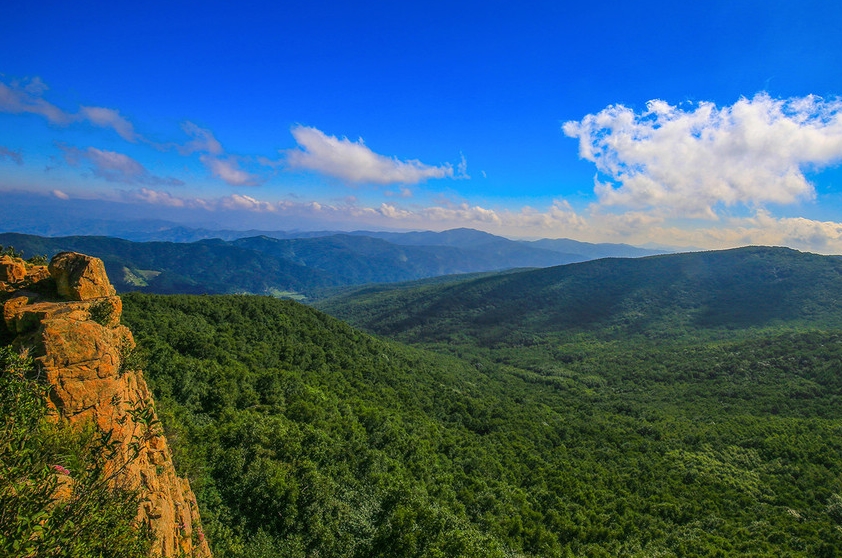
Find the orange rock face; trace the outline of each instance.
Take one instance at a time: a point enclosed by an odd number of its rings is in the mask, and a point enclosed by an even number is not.
[[[17,258],[13,258],[9,256],[2,256],[0,259],[0,281],[7,283],[13,284],[22,282],[26,275],[26,271],[24,262]]]
[[[40,281],[50,277],[47,266],[35,265],[28,264],[24,260],[6,255],[7,256],[0,256],[0,292],[12,292],[18,289],[30,286]]]
[[[49,265],[49,271],[56,283],[56,287],[60,297],[72,300],[82,300],[115,295],[115,290],[108,280],[104,265],[100,259],[73,252],[62,252],[53,257]]]
[[[122,305],[105,275],[101,260],[64,253],[57,264],[49,266],[57,285],[65,284],[61,292],[73,294],[74,301],[46,300],[44,295],[19,290],[5,303],[3,315],[6,327],[17,336],[15,343],[29,349],[52,387],[49,406],[57,415],[73,424],[93,423],[100,431],[111,432],[111,439],[120,443],[120,451],[112,466],[114,471],[121,470],[116,480],[139,489],[142,499],[137,518],[150,526],[156,538],[153,555],[165,557],[178,556],[209,557],[211,553],[201,529],[197,505],[188,481],[177,476],[169,447],[155,415],[153,399],[140,371],[128,370],[123,366],[126,355],[135,347],[131,331],[120,323]],[[100,297],[91,297],[92,293],[101,293]]]

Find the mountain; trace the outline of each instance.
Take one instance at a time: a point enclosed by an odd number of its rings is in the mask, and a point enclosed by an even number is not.
[[[566,239],[542,239],[533,241],[522,241],[530,246],[563,253],[576,254],[582,256],[582,260],[598,259],[608,257],[624,257],[631,258],[675,252],[677,250],[669,250],[637,247],[626,244],[600,243],[590,243]]]
[[[259,252],[216,240],[187,243],[156,242],[138,243],[107,237],[90,237],[84,236],[51,238],[7,233],[0,235],[0,244],[14,247],[28,256],[40,254],[50,257],[61,251],[73,251],[86,253],[102,259],[115,287],[121,292],[140,290],[163,293],[211,293],[242,292],[263,293],[287,291],[293,293],[319,287],[337,285],[337,279],[316,269],[312,269],[290,261],[275,259]]]
[[[515,242],[520,243],[520,247],[568,254],[564,261],[557,260],[556,264],[605,257],[635,257],[677,251],[673,249],[656,250],[619,244],[593,244],[567,239],[528,241],[513,241],[487,233],[470,229],[456,229],[440,232],[402,232],[307,230],[294,229],[283,230],[257,229],[253,214],[243,220],[244,226],[238,229],[226,228],[208,221],[214,212],[177,212],[171,215],[164,206],[155,208],[154,218],[143,217],[136,205],[103,200],[61,199],[52,196],[10,191],[3,191],[2,196],[5,203],[0,204],[0,221],[5,232],[51,237],[72,236],[105,236],[140,242],[194,242],[210,239],[235,240],[242,238],[261,236],[280,239],[309,238],[347,234],[381,239],[395,245],[432,246],[451,246],[456,248],[481,249],[493,246],[504,253],[516,252]],[[543,264],[512,264],[510,267],[539,266]],[[91,215],[109,215],[108,219],[96,218]],[[189,215],[190,221],[183,221]],[[177,223],[176,214],[181,218]],[[289,226],[295,223],[284,222]]]
[[[393,286],[353,290],[319,303],[318,307],[369,331],[415,341],[470,335],[478,342],[491,343],[496,339],[553,333],[586,333],[610,337],[641,335],[670,337],[710,328],[727,329],[810,323],[842,328],[842,257],[813,255],[785,248],[748,247],[731,250],[667,255],[630,259],[603,259],[557,267],[491,276],[413,289]]]
[[[42,254],[48,257],[65,250],[83,252],[102,258],[115,285],[121,292],[137,290],[162,293],[231,293],[242,292],[291,296],[315,296],[321,288],[369,283],[404,281],[444,275],[500,270],[517,267],[542,267],[579,260],[576,256],[530,247],[490,235],[490,243],[473,248],[442,245],[396,245],[385,240],[361,235],[334,235],[305,238],[279,239],[262,236],[226,241],[215,239],[186,243],[160,242],[135,242],[109,237],[41,237],[11,233],[0,234],[0,244],[12,246],[28,255]]]

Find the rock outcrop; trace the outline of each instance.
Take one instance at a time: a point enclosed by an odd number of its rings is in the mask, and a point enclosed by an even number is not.
[[[0,292],[8,292],[31,285],[49,277],[49,272],[47,266],[37,265],[32,265],[19,258],[16,258],[6,255],[0,256]]]
[[[5,325],[19,347],[29,350],[52,387],[48,404],[55,415],[74,424],[93,423],[101,432],[110,432],[112,442],[119,442],[117,456],[110,465],[116,473],[116,480],[138,489],[142,499],[137,519],[150,526],[156,539],[152,555],[165,557],[178,556],[210,557],[211,553],[202,532],[195,498],[188,481],[177,477],[168,445],[154,411],[154,403],[141,371],[126,369],[126,358],[134,347],[133,335],[120,321],[122,303],[108,280],[101,260],[76,253],[60,253],[51,260],[48,275],[44,266],[28,269],[20,259],[0,258],[0,290],[10,293],[2,309]]]

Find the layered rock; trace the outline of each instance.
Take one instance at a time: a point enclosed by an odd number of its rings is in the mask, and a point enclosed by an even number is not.
[[[120,321],[122,305],[106,275],[101,260],[74,253],[61,253],[49,265],[50,278],[44,279],[42,270],[34,270],[41,281],[28,280],[25,266],[22,278],[17,262],[0,262],[0,273],[6,273],[5,291],[16,285],[26,285],[27,289],[15,290],[4,304],[3,315],[6,328],[16,336],[15,343],[30,351],[52,387],[48,404],[56,416],[75,424],[93,423],[101,432],[111,432],[111,441],[120,443],[116,458],[109,464],[118,481],[139,490],[142,499],[137,519],[150,526],[156,540],[152,553],[157,556],[187,556],[210,557],[210,550],[201,530],[195,497],[187,480],[178,477],[173,466],[171,453],[154,411],[154,403],[141,371],[126,369],[125,360],[135,346],[132,334]]]

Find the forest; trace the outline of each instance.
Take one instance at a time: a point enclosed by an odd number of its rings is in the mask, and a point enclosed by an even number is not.
[[[840,465],[840,363],[842,336],[836,331],[772,328],[699,341],[680,339],[647,343],[590,337],[497,341],[494,346],[448,342],[421,350],[370,336],[298,303],[254,297],[167,297],[133,294],[125,296],[126,320],[137,336],[180,466],[196,488],[215,552],[221,556],[343,555],[348,556],[556,556],[677,555],[834,556],[842,547]]]
[[[839,556],[842,549],[842,337],[837,259],[766,248],[739,251],[589,262],[556,268],[409,285],[369,287],[339,294],[321,306],[345,321],[294,301],[249,295],[123,295],[124,319],[139,343],[131,362],[145,371],[180,474],[190,478],[214,554],[219,557],[328,556]]]

